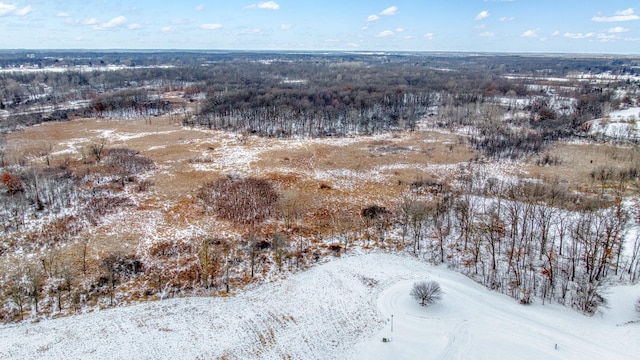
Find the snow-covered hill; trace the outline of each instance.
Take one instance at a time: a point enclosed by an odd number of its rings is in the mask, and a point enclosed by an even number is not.
[[[258,286],[237,296],[225,298],[188,298],[167,300],[35,323],[0,326],[0,358],[5,359],[177,359],[253,359],[345,359],[516,359],[634,359],[640,352],[640,323],[626,323],[634,319],[633,302],[640,294],[640,286],[615,288],[609,295],[611,308],[592,317],[585,317],[562,306],[536,304],[523,307],[507,296],[491,292],[461,275],[441,267],[434,267],[412,258],[386,254],[370,254],[343,257],[278,282]],[[409,291],[415,279],[431,279],[440,282],[445,294],[441,303],[422,308],[410,298]],[[381,342],[383,337],[391,338],[391,342]],[[390,328],[393,314],[393,334]]]
[[[611,112],[607,118],[593,120],[589,122],[590,126],[590,133],[596,135],[601,135],[605,137],[620,140],[638,140],[640,133],[640,129],[637,122],[640,120],[640,107],[633,107],[627,109]]]

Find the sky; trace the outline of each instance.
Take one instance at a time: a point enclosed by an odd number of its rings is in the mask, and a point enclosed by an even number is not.
[[[623,0],[297,0],[258,1],[252,0],[184,0],[180,1],[146,0],[0,0],[0,49],[191,49],[214,50],[336,50],[359,51],[445,51],[478,52],[631,54],[640,54],[640,2]]]

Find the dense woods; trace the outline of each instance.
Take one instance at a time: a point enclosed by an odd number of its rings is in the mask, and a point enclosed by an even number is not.
[[[200,53],[178,54],[126,54],[127,61],[108,53],[89,61],[66,56],[55,64],[62,66],[90,66],[81,71],[70,67],[65,72],[4,72],[0,74],[2,106],[21,114],[2,119],[2,129],[13,129],[41,122],[87,116],[114,117],[150,117],[184,110],[183,106],[161,99],[159,90],[180,90],[185,97],[192,100],[206,96],[195,114],[183,117],[183,124],[276,137],[307,136],[338,136],[415,129],[417,119],[437,115],[437,124],[448,128],[470,124],[479,125],[481,131],[470,139],[475,147],[491,156],[511,158],[537,152],[551,141],[581,134],[585,122],[603,116],[603,107],[614,107],[623,100],[613,98],[614,89],[629,86],[621,81],[611,81],[604,87],[595,88],[576,79],[571,83],[563,83],[563,96],[555,100],[539,90],[540,86],[528,86],[517,75],[537,72],[544,68],[543,77],[563,76],[573,72],[594,70],[633,75],[635,59],[621,65],[612,59],[580,59],[541,57],[528,58],[487,56],[467,57],[418,56],[338,54],[301,54],[297,55]],[[514,124],[505,124],[500,117],[528,109],[531,115],[527,121],[513,118]],[[484,109],[497,101],[503,103],[498,112],[489,115]],[[4,54],[5,64],[21,59]],[[99,65],[118,66],[117,71],[100,69]],[[42,60],[33,66],[41,68],[52,64]]]

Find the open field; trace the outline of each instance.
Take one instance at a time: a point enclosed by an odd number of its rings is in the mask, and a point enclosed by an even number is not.
[[[156,228],[163,228],[163,223],[175,230],[211,220],[192,205],[196,190],[207,181],[230,175],[237,175],[268,178],[274,181],[281,190],[294,190],[314,209],[351,210],[356,217],[360,207],[376,203],[391,205],[406,188],[406,184],[425,178],[441,180],[455,176],[458,164],[464,164],[476,156],[458,137],[434,132],[410,132],[364,137],[313,139],[271,139],[224,132],[185,128],[172,122],[171,118],[155,118],[150,121],[146,119],[117,121],[113,120],[83,119],[61,123],[47,123],[10,134],[8,140],[11,145],[10,153],[17,157],[23,157],[40,167],[44,167],[48,155],[51,168],[65,164],[78,175],[97,170],[94,162],[90,161],[90,145],[104,142],[105,149],[124,147],[138,151],[155,162],[156,170],[143,176],[154,184],[150,192],[134,193],[137,206],[119,215],[118,239],[141,236],[148,221],[132,221],[126,220],[152,218]],[[101,245],[115,240],[110,221],[102,235],[98,235]],[[500,168],[504,176],[514,176],[520,173],[519,167],[507,165]],[[43,149],[49,149],[48,154],[43,155]]]
[[[275,139],[181,126],[173,116],[148,119],[118,120],[88,119],[40,124],[8,135],[9,159],[21,159],[41,168],[65,166],[79,176],[102,172],[101,167],[92,158],[91,147],[102,143],[105,149],[126,148],[134,150],[153,161],[156,169],[141,175],[153,185],[147,192],[135,192],[128,188],[118,190],[133,198],[135,204],[107,217],[95,226],[84,230],[77,237],[90,237],[91,249],[99,254],[115,250],[131,253],[149,237],[160,239],[195,231],[242,236],[245,230],[218,220],[203,212],[195,201],[197,191],[205,182],[228,176],[266,178],[273,182],[279,190],[293,192],[307,220],[300,223],[306,234],[318,239],[336,232],[338,222],[348,222],[347,227],[352,230],[358,227],[360,208],[373,204],[392,207],[413,182],[427,180],[441,183],[454,182],[462,174],[473,172],[482,178],[518,179],[527,178],[561,182],[574,189],[597,192],[597,184],[590,176],[590,171],[610,163],[620,168],[637,164],[638,158],[635,148],[606,145],[571,143],[558,143],[545,152],[559,161],[556,165],[539,166],[534,163],[543,154],[521,163],[506,161],[473,161],[480,155],[468,147],[464,136],[426,130],[341,138],[299,139]]]
[[[68,164],[78,175],[90,168],[83,160],[91,157],[90,146],[104,141],[105,148],[130,148],[153,160],[157,168],[153,173],[146,175],[154,183],[153,192],[140,198],[148,202],[178,201],[185,198],[206,181],[223,176],[237,174],[246,176],[282,178],[281,186],[297,188],[313,194],[322,182],[340,191],[340,199],[353,200],[377,194],[381,197],[370,202],[392,198],[401,191],[399,184],[406,184],[424,178],[443,179],[452,177],[459,166],[466,164],[481,156],[468,147],[464,136],[428,131],[403,132],[378,135],[340,138],[300,139],[275,139],[194,128],[184,128],[170,116],[150,119],[118,120],[84,119],[60,123],[47,123],[8,135],[10,153],[16,158],[28,158],[29,162],[42,167],[46,166],[45,157],[49,158],[50,166]],[[555,144],[540,155],[533,157],[522,165],[506,162],[485,162],[473,164],[476,169],[486,168],[497,176],[516,177],[562,181],[573,187],[585,188],[594,185],[589,173],[600,166],[611,165],[620,168],[637,164],[640,156],[634,147],[571,142]],[[557,158],[558,164],[550,166],[537,166],[535,160],[545,155]],[[323,192],[323,198],[334,199],[330,192]]]

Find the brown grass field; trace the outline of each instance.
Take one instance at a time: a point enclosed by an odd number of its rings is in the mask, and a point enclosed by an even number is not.
[[[104,141],[105,149],[124,147],[135,150],[154,161],[157,168],[145,177],[154,184],[149,192],[135,193],[136,206],[114,217],[98,228],[94,238],[106,239],[116,237],[119,243],[135,246],[150,222],[144,220],[152,217],[155,230],[172,232],[187,224],[201,223],[206,228],[222,226],[219,222],[212,226],[210,217],[203,215],[193,201],[196,190],[207,181],[230,175],[261,177],[271,179],[280,190],[292,190],[306,203],[309,211],[321,209],[338,212],[353,211],[370,204],[393,205],[408,184],[418,179],[433,179],[444,181],[453,177],[459,164],[465,164],[479,155],[467,146],[463,137],[438,132],[420,131],[336,139],[273,139],[183,127],[172,117],[150,119],[122,120],[82,119],[59,123],[47,123],[10,134],[8,138],[10,160],[24,159],[34,165],[45,167],[47,154],[51,167],[66,164],[78,175],[91,171],[95,165],[86,160],[90,155],[89,146]],[[521,164],[507,163],[485,164],[492,176],[516,176],[547,180],[555,179],[567,183],[571,187],[584,189],[593,185],[589,173],[600,165],[629,166],[638,162],[638,154],[631,148],[592,144],[557,144],[546,151],[559,159],[561,164],[550,166],[536,166],[534,158]]]

